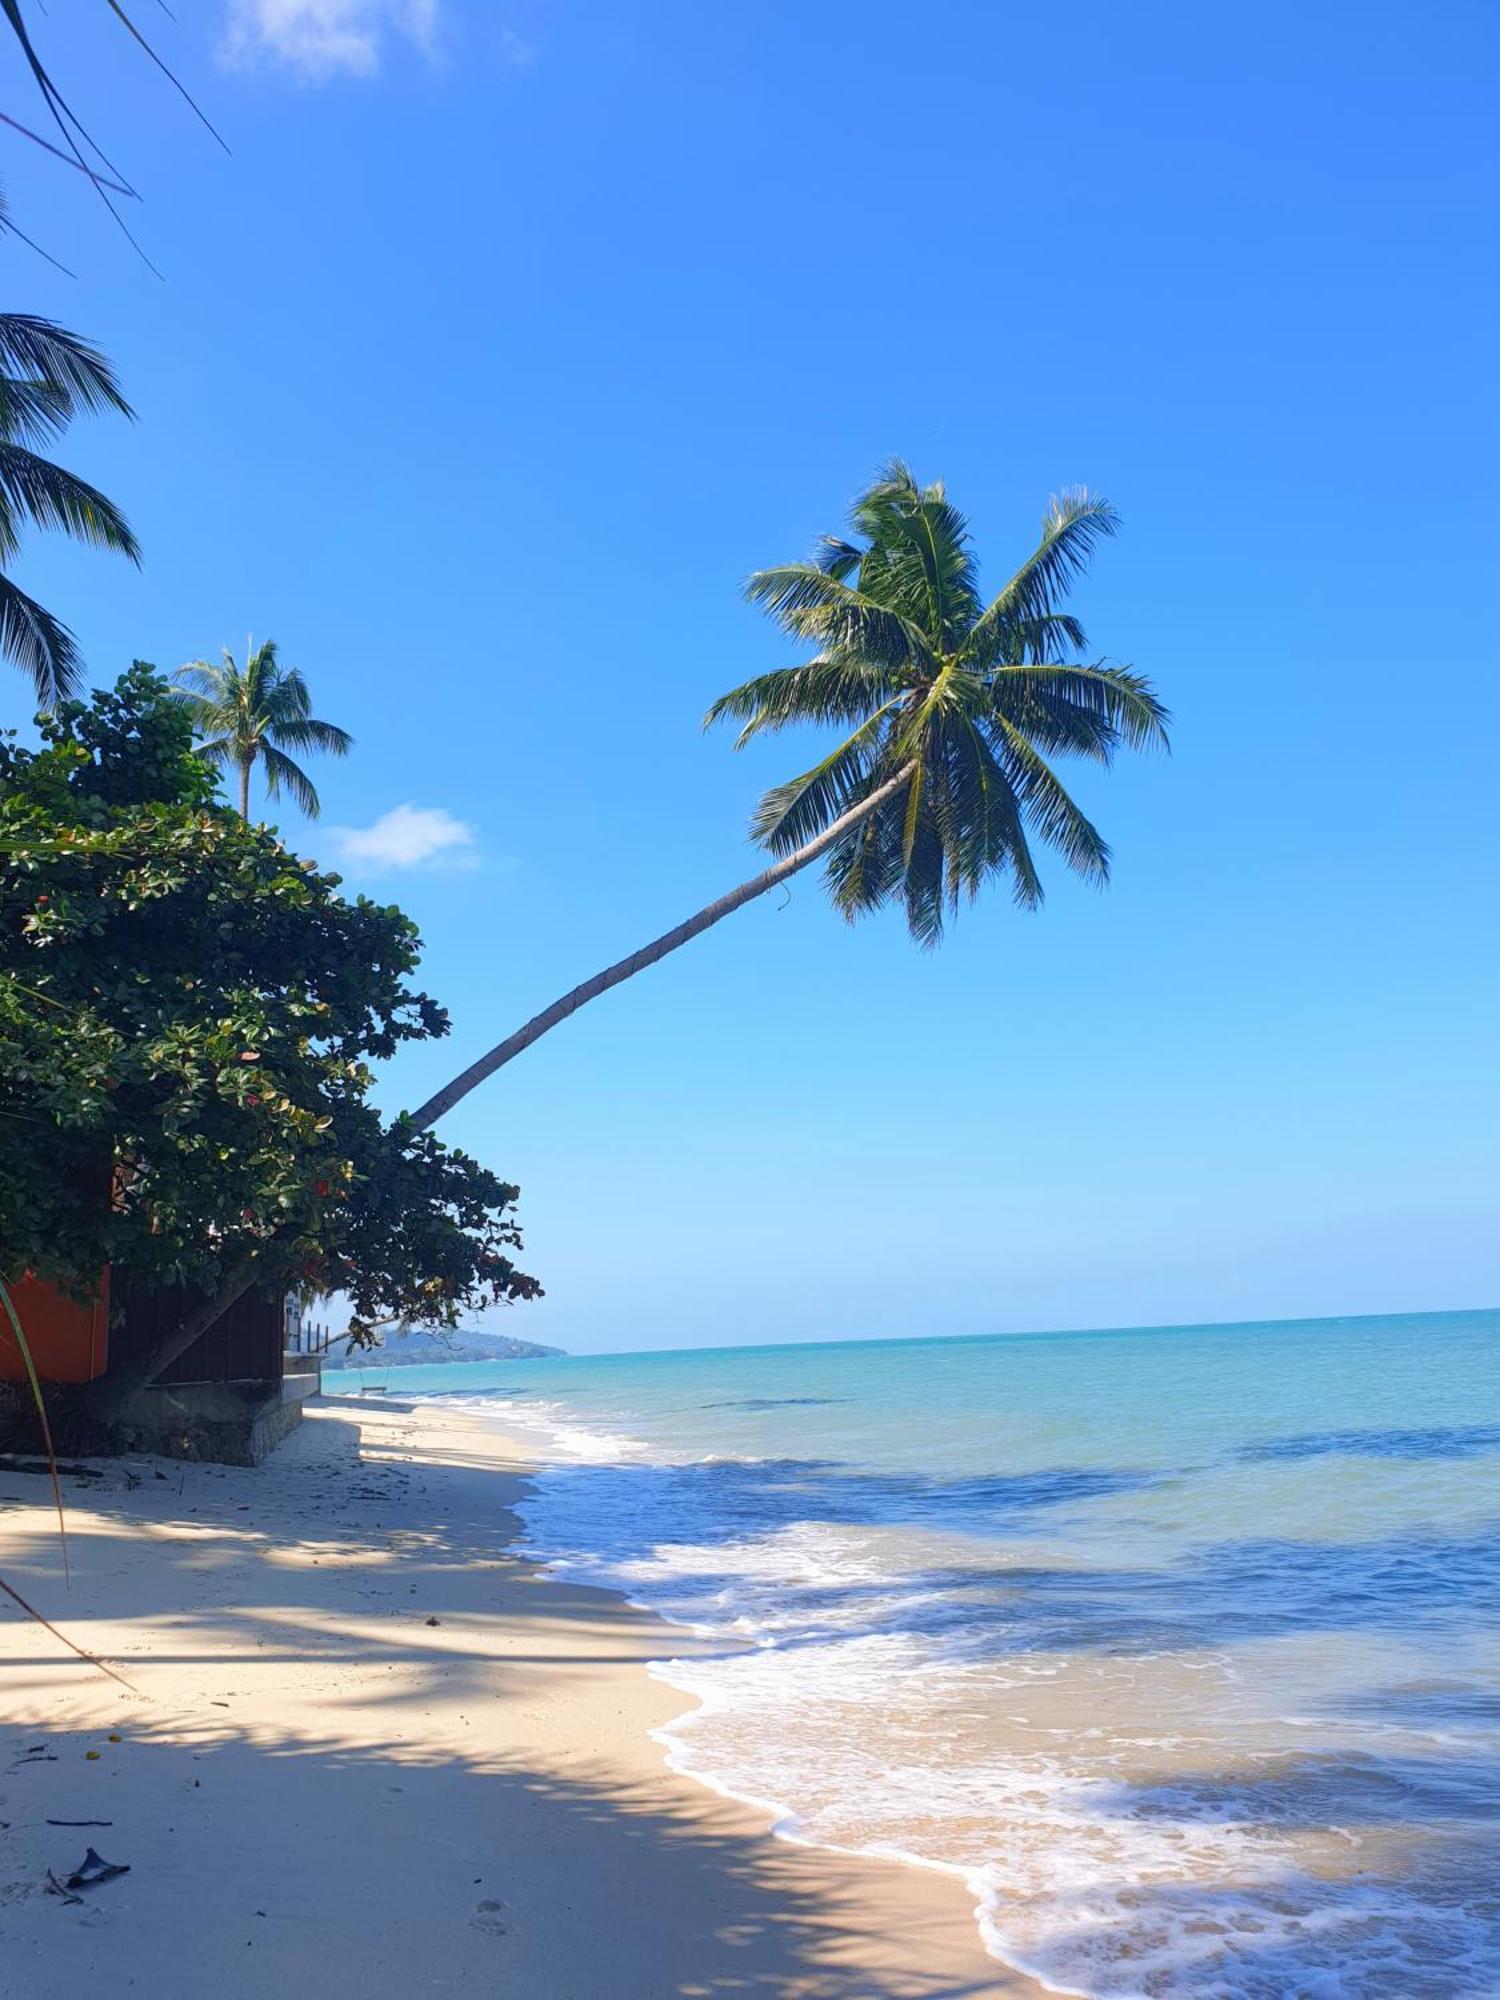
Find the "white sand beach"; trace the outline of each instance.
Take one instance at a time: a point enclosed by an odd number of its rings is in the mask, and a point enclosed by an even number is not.
[[[526,1456],[471,1414],[394,1399],[380,1406],[327,1399],[258,1471],[133,1459],[66,1482],[73,1581],[65,1588],[45,1479],[0,1472],[0,1575],[134,1685],[130,1693],[76,1659],[7,1601],[0,1612],[0,1990],[41,2000],[126,1991],[168,2000],[214,1995],[510,1994],[525,2000],[647,2000],[647,1996],[775,1995],[807,2000],[938,2000],[1040,1993],[983,1954],[963,1885],[942,1874],[804,1849],[770,1837],[767,1816],[669,1771],[648,1731],[681,1710],[684,1698],[647,1677],[643,1663],[693,1643],[609,1593],[540,1577],[507,1547]],[[67,1902],[46,1890],[92,1847],[131,1871]]]

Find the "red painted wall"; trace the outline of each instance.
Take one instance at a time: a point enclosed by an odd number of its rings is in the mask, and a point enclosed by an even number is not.
[[[104,1272],[95,1300],[83,1305],[75,1302],[41,1281],[27,1275],[8,1289],[39,1377],[48,1381],[84,1383],[103,1375],[108,1362],[109,1272]],[[26,1380],[25,1365],[7,1315],[0,1311],[0,1380]]]

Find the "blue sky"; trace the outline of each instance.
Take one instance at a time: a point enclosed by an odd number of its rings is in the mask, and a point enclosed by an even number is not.
[[[1116,850],[1115,885],[1102,896],[1051,872],[1040,917],[991,897],[925,956],[892,918],[847,931],[806,878],[567,1024],[460,1108],[445,1133],[522,1183],[529,1262],[550,1293],[505,1328],[578,1349],[1472,1306],[1498,1297],[1494,637],[1499,21],[1491,5],[1001,6],[598,4],[477,0],[208,0],[152,32],[234,147],[226,159],[115,31],[41,24],[77,107],[147,197],[133,222],[165,281],[135,261],[77,177],[6,133],[0,169],[21,223],[80,274],[69,281],[12,245],[7,296],[96,336],[119,364],[141,421],[80,427],[62,454],[125,505],[147,549],[143,571],[38,540],[17,575],[75,625],[99,680],[141,655],[166,665],[271,633],[359,747],[318,772],[325,823],[296,841],[418,917],[454,1037],[393,1067],[383,1098],[410,1104],[537,1007],[751,871],[750,805],[808,746],[786,739],[741,757],[698,725],[716,693],[791,656],[737,592],[749,569],[802,553],[890,453],[950,482],[996,585],[1028,543],[1049,492],[1082,481],[1112,497],[1126,525],[1077,598],[1096,649],[1150,673],[1175,713],[1175,755],[1076,778]],[[440,821],[404,818],[395,845],[368,830],[402,806],[457,823],[463,839],[410,863]],[[25,683],[5,675],[0,718],[22,719]],[[11,59],[5,106],[35,119]]]

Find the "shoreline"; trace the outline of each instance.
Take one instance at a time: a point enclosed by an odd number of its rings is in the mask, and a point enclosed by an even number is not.
[[[474,1412],[398,1400],[378,1406],[328,1396],[266,1465],[254,1471],[132,1459],[65,1482],[74,1582],[65,1590],[45,1481],[0,1473],[0,1571],[74,1639],[107,1659],[136,1685],[132,1695],[73,1658],[10,1605],[0,1620],[0,1949],[34,2000],[62,2000],[106,1981],[163,1995],[239,1994],[499,1991],[524,2000],[627,2000],[734,1992],[812,2000],[1031,2000],[1047,1991],[985,1953],[971,1895],[951,1870],[811,1846],[770,1830],[777,1817],[668,1762],[668,1728],[694,1701],[643,1668],[702,1642],[609,1589],[542,1573],[514,1548],[529,1453]],[[133,1871],[67,1905],[45,1892],[45,1872],[74,1868],[88,1843]],[[46,1819],[109,1819],[97,1832],[46,1826]]]

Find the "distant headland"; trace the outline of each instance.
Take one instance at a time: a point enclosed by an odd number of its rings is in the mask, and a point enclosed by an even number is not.
[[[337,1341],[329,1353],[329,1362],[334,1367],[368,1365],[383,1367],[424,1366],[446,1363],[473,1363],[561,1357],[565,1350],[479,1329],[459,1329],[451,1333],[426,1331],[395,1334],[377,1348],[350,1351]]]

